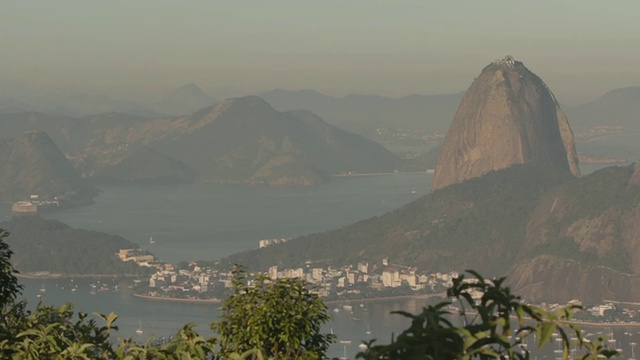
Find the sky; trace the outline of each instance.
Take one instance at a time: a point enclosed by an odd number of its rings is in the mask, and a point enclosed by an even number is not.
[[[274,88],[311,89],[338,96],[350,93],[366,93],[397,97],[411,93],[430,94],[459,92],[466,89],[486,64],[509,53],[544,80],[562,102],[579,102],[593,99],[612,89],[640,85],[640,1],[484,0],[404,0],[388,1],[366,0],[290,0],[176,1],[154,0],[118,1],[22,1],[4,1],[0,13],[0,82],[20,84],[35,89],[96,93],[150,100],[161,96],[186,83],[195,83],[213,95],[227,93],[253,93]]]

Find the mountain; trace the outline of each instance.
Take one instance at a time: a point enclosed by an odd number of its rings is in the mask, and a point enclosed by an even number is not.
[[[164,135],[148,144],[161,152],[187,163],[196,170],[199,178],[208,180],[278,184],[307,184],[316,183],[329,175],[350,172],[387,172],[396,170],[400,162],[397,157],[376,143],[364,137],[346,132],[328,124],[318,117],[307,111],[278,112],[256,95],[228,100],[216,106],[203,109],[188,117],[173,120],[171,125],[178,129]]]
[[[589,303],[605,300],[635,301],[640,293],[640,165],[608,167],[579,178],[571,129],[556,100],[541,80],[521,63],[508,57],[486,67],[465,94],[443,145],[434,177],[434,192],[389,213],[334,230],[293,239],[288,242],[230,256],[221,262],[246,264],[255,269],[265,269],[274,264],[282,268],[321,264],[342,265],[365,261],[379,265],[385,257],[391,263],[437,272],[476,270],[488,276],[507,276],[514,291],[532,301],[564,302],[577,298]]]
[[[30,105],[23,102],[18,101],[8,98],[0,98],[0,112],[8,112],[12,113],[21,112],[32,110]]]
[[[440,153],[431,189],[439,189],[492,171],[506,168],[516,164],[535,162],[548,163],[579,176],[578,161],[574,143],[573,134],[566,118],[554,96],[543,81],[520,62],[507,57],[501,61],[494,62],[485,67],[466,92],[454,117]]]
[[[381,216],[367,219],[340,229],[293,239],[284,244],[238,254],[230,257],[227,261],[264,268],[274,264],[283,267],[303,264],[307,261],[327,262],[338,265],[363,261],[379,263],[387,256],[392,263],[410,266],[414,265],[424,270],[463,270],[467,268],[477,269],[492,275],[506,273],[521,243],[528,217],[534,211],[538,196],[568,180],[570,176],[550,166],[541,164],[525,164],[498,171],[435,191],[411,203]],[[536,174],[546,174],[542,178]]]
[[[195,171],[184,162],[176,160],[153,149],[145,145],[137,146],[126,153],[126,156],[119,158],[110,164],[97,164],[93,163],[89,170],[88,177],[101,182],[117,183],[156,184],[173,184],[193,182],[195,175]],[[85,159],[84,167],[87,168]]]
[[[11,234],[5,240],[14,252],[12,263],[16,269],[23,273],[46,272],[57,274],[135,274],[144,271],[137,265],[120,261],[116,255],[119,249],[138,249],[139,246],[119,236],[92,231],[71,228],[67,225],[55,220],[46,220],[38,216],[20,216],[0,224],[1,228],[8,230]]]
[[[636,140],[640,132],[640,123],[637,116],[640,112],[640,87],[628,87],[613,90],[590,102],[566,109],[568,115],[572,121],[573,127],[576,131],[576,144],[580,153],[595,156],[606,157],[614,159],[621,159],[631,162],[640,160],[640,143]]]
[[[615,89],[607,93],[595,100],[567,109],[567,112],[570,116],[575,127],[584,131],[588,131],[597,126],[608,126],[612,127],[621,126],[627,131],[640,132],[640,124],[638,121],[638,114],[640,114],[640,87],[635,87],[630,87]]]
[[[319,264],[345,265],[365,261],[379,265],[387,257],[390,263],[411,266],[434,272],[461,271],[474,268],[487,276],[506,276],[514,291],[532,301],[566,301],[577,298],[590,303],[610,299],[632,302],[640,293],[640,165],[605,168],[578,179],[551,164],[529,163],[513,166],[440,189],[389,213],[361,221],[343,228],[293,239],[285,243],[236,254],[224,259],[223,263],[247,264],[256,269],[265,269],[274,264],[282,268]]]
[[[202,91],[197,85],[190,83],[180,87],[168,95],[155,105],[155,109],[159,112],[175,116],[189,114],[197,110],[216,104],[218,101],[213,98]]]
[[[382,127],[394,129],[419,130],[432,132],[437,131],[442,132],[446,131],[462,97],[463,93],[435,95],[423,95],[413,94],[397,98],[392,98],[374,95],[352,94],[342,97],[333,97],[311,90],[292,90],[274,89],[258,95],[279,111],[286,111],[300,109],[307,109],[332,124],[348,130],[367,135],[375,134],[375,129]]]
[[[630,301],[640,296],[640,176],[640,165],[606,168],[579,179],[575,179],[541,196],[526,226],[523,244],[509,273],[515,291],[531,299],[541,298],[567,300],[578,297],[586,302],[595,302],[607,299]]]
[[[90,203],[93,197],[97,195],[97,190],[89,184],[86,180],[81,178],[79,174],[46,133],[41,131],[30,131],[18,138],[11,140],[5,139],[0,142],[0,196],[3,201],[10,202],[28,199],[30,195],[39,195],[41,200],[52,200],[57,197],[61,205],[82,204]]]
[[[108,113],[80,118],[50,116],[39,113],[0,113],[0,131],[6,136],[15,136],[29,130],[44,130],[52,137],[84,177],[117,182],[189,182],[195,180],[280,185],[311,185],[327,181],[331,175],[346,173],[390,172],[403,169],[404,163],[393,154],[377,143],[362,136],[350,133],[328,124],[311,112],[303,111],[278,112],[259,97],[250,96],[228,100],[221,104],[201,109],[186,116],[153,118],[115,113]]]

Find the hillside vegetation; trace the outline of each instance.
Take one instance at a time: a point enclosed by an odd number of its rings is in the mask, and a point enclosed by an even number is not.
[[[143,273],[144,269],[135,264],[122,262],[116,255],[119,249],[139,248],[137,245],[119,236],[93,231],[75,229],[55,220],[46,220],[37,216],[15,217],[7,222],[0,224],[1,227],[9,231],[11,235],[6,241],[14,251],[13,262],[16,269],[23,273],[48,272],[55,274],[73,274],[77,275],[88,274],[112,275],[119,274],[134,274]]]
[[[317,263],[348,264],[363,260],[378,263],[386,256],[391,263],[418,267],[425,270],[442,271],[475,268],[493,276],[508,274],[515,287],[530,299],[559,301],[577,298],[596,301],[604,298],[631,299],[638,295],[640,283],[640,187],[631,180],[640,173],[640,166],[610,167],[580,178],[574,178],[566,172],[547,165],[523,164],[495,172],[435,191],[405,206],[379,217],[372,218],[335,230],[301,237],[288,242],[237,254],[225,259],[227,263],[247,263],[261,270],[273,264],[283,267],[304,266],[305,262]]]

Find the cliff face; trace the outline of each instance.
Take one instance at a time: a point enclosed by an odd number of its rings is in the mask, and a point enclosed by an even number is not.
[[[437,189],[513,165],[533,162],[552,164],[560,169],[564,169],[576,176],[580,175],[572,131],[565,116],[552,93],[540,78],[530,71],[520,62],[508,57],[501,61],[494,62],[484,68],[480,75],[472,84],[465,94],[451,125],[440,154],[431,189]]]

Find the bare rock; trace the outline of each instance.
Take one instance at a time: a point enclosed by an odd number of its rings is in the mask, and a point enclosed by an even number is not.
[[[432,186],[434,190],[497,170],[503,169],[513,165],[534,162],[549,163],[566,170],[576,176],[580,175],[572,131],[566,118],[554,96],[543,81],[520,62],[507,57],[501,61],[494,62],[484,68],[480,75],[472,84],[464,96],[445,139],[444,145],[437,164]]]

